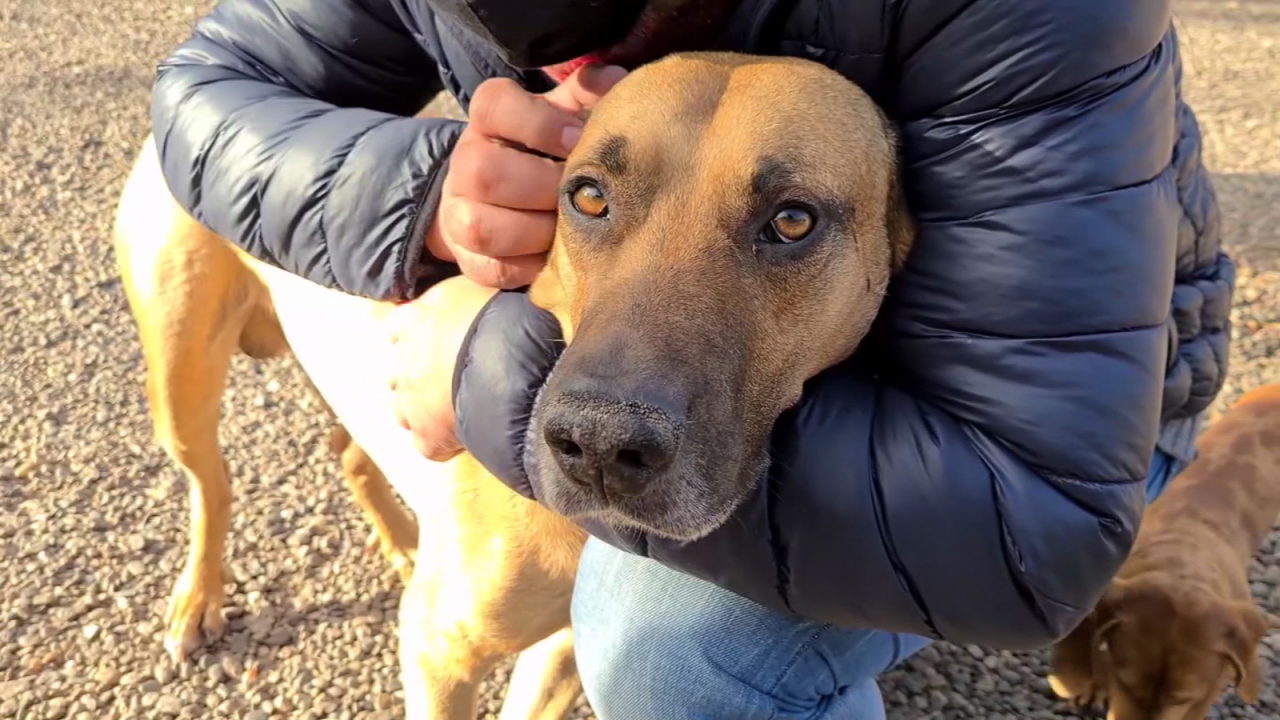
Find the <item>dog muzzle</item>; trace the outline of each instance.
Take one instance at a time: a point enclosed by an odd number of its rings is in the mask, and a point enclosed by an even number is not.
[[[646,0],[510,0],[428,0],[434,11],[465,27],[493,46],[507,64],[520,69],[535,69],[570,61],[619,42],[631,29],[645,7]]]

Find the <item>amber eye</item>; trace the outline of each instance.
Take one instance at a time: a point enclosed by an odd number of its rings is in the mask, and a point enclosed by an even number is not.
[[[810,233],[816,223],[814,216],[804,209],[797,207],[789,207],[781,210],[773,218],[770,223],[771,234],[774,241],[786,244],[798,242],[806,238]]]
[[[584,183],[576,188],[571,195],[571,202],[575,210],[590,217],[597,218],[607,217],[609,207],[603,193],[597,186],[590,183]]]

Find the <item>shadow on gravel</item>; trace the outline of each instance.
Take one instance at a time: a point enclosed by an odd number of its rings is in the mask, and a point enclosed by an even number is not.
[[[1280,173],[1214,173],[1213,183],[1219,202],[1223,225],[1223,241],[1238,263],[1252,266],[1259,271],[1280,269]]]
[[[1280,0],[1181,0],[1175,9],[1175,17],[1182,22],[1223,22],[1280,23]]]

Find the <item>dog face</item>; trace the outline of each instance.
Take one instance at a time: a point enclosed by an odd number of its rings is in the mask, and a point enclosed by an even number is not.
[[[1109,720],[1202,720],[1230,682],[1235,684],[1238,697],[1249,703],[1257,703],[1262,677],[1256,650],[1267,629],[1267,618],[1250,602],[1228,602],[1184,582],[1167,577],[1168,583],[1147,579],[1115,582],[1095,611],[1092,645],[1095,654],[1094,674],[1110,702]]]
[[[889,125],[867,96],[835,73],[808,61],[711,54],[672,56],[630,74],[596,107],[565,169],[556,241],[546,268],[531,289],[532,300],[557,316],[570,343],[535,405],[527,457],[545,480],[543,502],[569,517],[591,516],[675,539],[695,539],[720,526],[755,485],[767,463],[767,441],[777,416],[799,400],[804,380],[852,354],[877,313],[892,270],[903,262],[912,234],[898,191],[895,144]]]

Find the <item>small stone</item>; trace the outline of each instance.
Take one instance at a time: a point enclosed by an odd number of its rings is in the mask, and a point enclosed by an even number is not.
[[[250,619],[246,624],[247,628],[256,639],[261,639],[270,635],[274,625],[274,620],[269,616],[264,614]]]
[[[130,534],[125,539],[125,547],[132,552],[142,552],[147,547],[147,541],[143,536],[136,534]]]
[[[293,636],[292,630],[287,627],[280,627],[272,631],[263,641],[267,645],[275,647],[286,645],[292,640]]]
[[[101,627],[96,624],[90,623],[82,626],[82,634],[85,639],[90,641],[97,637],[101,630]]]
[[[167,715],[176,716],[182,712],[183,704],[179,698],[172,695],[162,695],[156,701],[154,706],[157,712]]]
[[[168,685],[175,679],[175,672],[173,668],[166,664],[155,666],[153,673],[155,680],[162,685]]]
[[[93,681],[98,684],[100,688],[107,689],[113,687],[120,681],[121,676],[118,671],[110,667],[103,666],[98,668],[92,676]]]
[[[270,715],[266,712],[260,709],[255,709],[245,714],[244,720],[270,720]]]
[[[233,655],[223,655],[220,659],[220,665],[228,677],[234,679],[239,677],[243,672],[243,666],[239,660]]]
[[[227,674],[223,667],[218,664],[207,666],[205,673],[210,683],[217,685],[227,681]]]

